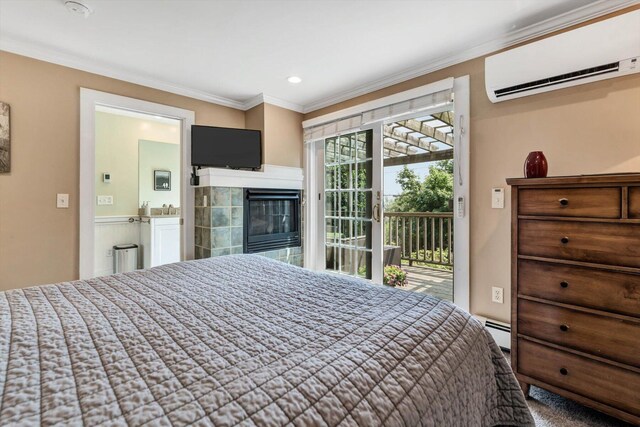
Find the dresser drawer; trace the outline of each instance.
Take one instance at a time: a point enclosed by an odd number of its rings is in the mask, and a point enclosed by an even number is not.
[[[575,393],[614,407],[637,416],[640,415],[640,400],[637,395],[640,388],[640,374],[620,368],[520,339],[518,343],[518,372],[549,384]]]
[[[621,218],[621,189],[617,187],[611,188],[597,188],[537,189],[521,189],[518,194],[518,210],[520,215],[532,215],[597,218]]]
[[[525,255],[612,265],[634,267],[640,267],[640,224],[620,224],[585,222],[533,220],[520,220],[518,230],[518,251],[520,255]]]
[[[640,275],[620,273],[580,267],[526,260],[518,260],[518,293],[525,295],[617,313],[640,317]]]
[[[629,217],[636,219],[640,218],[640,187],[629,187]]]
[[[640,323],[625,321],[619,319],[596,315],[531,301],[519,299],[518,304],[518,333],[599,356],[614,360],[634,366],[640,367]]]

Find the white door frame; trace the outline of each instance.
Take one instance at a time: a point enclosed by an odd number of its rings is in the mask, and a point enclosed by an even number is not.
[[[454,272],[454,303],[468,312],[470,309],[470,251],[469,204],[470,153],[469,128],[470,100],[469,75],[453,79],[454,109],[455,122],[454,127],[454,194],[454,245],[455,249]],[[318,221],[324,222],[322,211],[323,203],[318,197],[324,185],[319,178],[323,167],[322,144],[317,141],[305,141],[303,162],[305,174],[305,237],[304,266],[317,271],[324,271],[324,255],[318,242],[324,239]],[[393,95],[392,103],[400,102],[440,90],[442,86],[446,86],[447,79],[402,93]],[[370,108],[373,102],[379,107],[381,99],[349,108],[348,114],[333,113],[304,122],[307,126],[341,118]],[[463,207],[461,215],[457,214],[458,198],[462,198]],[[378,122],[376,127],[367,125],[362,128],[381,129],[382,122]],[[373,259],[373,265],[379,260]]]
[[[305,218],[318,218],[321,222],[305,220],[305,235],[310,237],[305,244],[304,255],[304,265],[308,268],[319,271],[324,271],[326,262],[324,253],[326,225],[324,217],[324,195],[325,191],[324,180],[316,178],[312,179],[307,177],[307,170],[312,169],[316,174],[320,173],[324,176],[324,138],[305,145],[304,165],[305,173]],[[372,209],[378,203],[382,213],[382,205],[383,183],[381,178],[383,161],[382,156],[381,138],[382,128],[381,123],[377,122],[372,124],[363,126],[357,130],[341,132],[342,136],[353,132],[371,130],[372,134],[373,151],[372,162]],[[383,271],[382,265],[383,257],[383,222],[382,217],[379,222],[372,219],[372,257],[371,280],[376,283],[382,283]],[[380,200],[376,200],[378,191],[380,195]],[[380,183],[378,187],[375,183]]]
[[[84,279],[94,277],[94,232],[96,196],[95,191],[95,106],[105,106],[181,120],[181,186],[181,214],[183,226],[182,231],[181,251],[183,260],[193,259],[194,247],[194,189],[189,185],[191,169],[191,127],[195,122],[195,115],[194,111],[89,89],[80,88],[80,157],[79,222],[79,278]]]
[[[470,90],[469,75],[455,78],[453,90],[454,98],[454,216],[454,303],[465,310],[470,312],[470,181]],[[458,212],[458,199],[462,197],[462,213]]]

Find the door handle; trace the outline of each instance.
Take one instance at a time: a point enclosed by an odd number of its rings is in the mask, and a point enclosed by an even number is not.
[[[376,222],[380,222],[380,205],[378,202],[373,208],[373,218]]]

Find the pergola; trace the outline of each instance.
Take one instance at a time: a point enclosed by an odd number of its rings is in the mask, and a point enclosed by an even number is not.
[[[399,121],[384,126],[383,132],[384,154],[384,166],[392,166],[426,162],[449,159],[453,158],[453,119],[454,115],[451,110],[414,119]]]

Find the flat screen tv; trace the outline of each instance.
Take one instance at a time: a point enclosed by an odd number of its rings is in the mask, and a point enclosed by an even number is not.
[[[257,130],[252,130],[193,125],[191,135],[191,160],[192,166],[209,167],[217,167],[239,169],[257,169],[261,167],[261,132]]]

